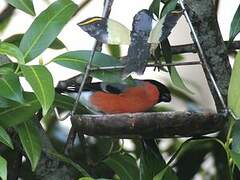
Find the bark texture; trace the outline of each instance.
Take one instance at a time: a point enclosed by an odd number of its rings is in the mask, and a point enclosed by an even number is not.
[[[124,138],[135,138],[139,137],[150,138],[162,138],[185,137],[198,136],[215,132],[221,130],[224,125],[226,121],[226,114],[220,113],[216,114],[211,112],[180,112],[177,111],[173,112],[166,112],[138,113],[130,114],[132,113],[123,114],[101,115],[91,115],[73,116],[72,121],[76,127],[80,128],[83,133],[88,135],[97,136],[106,136]]]

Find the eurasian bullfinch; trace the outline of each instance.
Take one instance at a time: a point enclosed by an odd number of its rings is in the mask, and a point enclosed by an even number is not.
[[[85,106],[92,112],[95,114],[103,114],[126,113],[130,113],[143,112],[148,110],[155,105],[160,102],[171,102],[171,97],[170,92],[166,86],[159,82],[154,80],[135,80],[135,86],[130,86],[123,84],[107,84],[103,82],[99,82],[95,83],[85,84],[84,88],[80,97],[80,102]],[[73,89],[69,89],[68,95],[76,99],[77,93],[77,88]]]

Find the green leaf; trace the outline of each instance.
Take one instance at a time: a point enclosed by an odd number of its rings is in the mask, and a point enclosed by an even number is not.
[[[22,37],[23,39],[24,34],[16,34],[14,35],[13,35],[3,40],[3,42],[5,42],[13,44],[18,47],[19,47]]]
[[[177,180],[178,179],[176,175],[172,173],[172,174],[169,173],[171,169],[170,168],[168,165],[167,167],[166,167],[157,174],[153,179],[154,180],[169,180],[169,179],[173,180]]]
[[[159,18],[159,14],[160,4],[161,0],[153,0],[149,8],[149,10],[153,13]]]
[[[154,43],[159,44],[157,43],[162,42],[167,39],[169,35],[170,35],[172,30],[176,25],[179,19],[182,15],[182,11],[176,11],[173,13],[169,13],[166,15],[162,17],[161,17],[150,33],[148,40],[149,43]]]
[[[32,0],[6,0],[7,2],[18,9],[19,9],[33,16],[35,16],[34,6],[33,5]]]
[[[6,108],[11,106],[10,100],[9,100],[5,98],[0,97],[0,108]]]
[[[240,6],[239,4],[237,11],[236,11],[231,23],[229,38],[229,40],[231,43],[240,31]]]
[[[7,162],[1,155],[0,157],[0,176],[2,180],[7,180]]]
[[[79,7],[70,0],[58,0],[52,4],[37,17],[24,35],[22,39],[20,44],[20,48],[23,52],[26,63],[30,61],[42,53],[45,49],[49,47],[51,43],[55,40],[58,34],[60,33],[64,26],[71,18],[77,9]]]
[[[136,159],[135,159],[131,156],[127,154],[113,154],[103,161],[107,166],[108,166],[119,176],[121,180],[134,180],[139,179],[139,170],[136,163]]]
[[[59,108],[61,108],[67,110],[72,110],[75,100],[72,98],[68,96],[57,94],[55,95],[54,106],[55,106]],[[85,113],[89,113],[89,110],[88,110],[83,106],[79,103],[77,108],[77,112]]]
[[[11,36],[4,40],[4,42],[6,42],[16,45],[18,48],[19,46],[24,34],[14,34],[16,35]],[[49,48],[54,49],[62,49],[66,47],[62,41],[57,38],[56,38],[49,47]]]
[[[0,96],[17,102],[22,103],[24,102],[21,85],[20,83],[17,75],[11,72],[7,72],[3,73],[1,71],[1,67],[0,70],[0,88],[1,86]]]
[[[81,50],[83,51],[74,51],[65,53],[53,59],[53,63],[54,62],[63,66],[69,68],[83,72],[85,71],[85,68],[88,62],[90,57],[91,51],[85,50]],[[113,57],[99,52],[96,52],[93,59],[92,66],[93,68],[106,67],[119,66],[121,65],[120,61]],[[95,70],[97,71],[92,71],[90,75],[106,82],[116,82],[118,83],[122,81],[121,72],[120,70],[104,70]]]
[[[238,53],[235,60],[233,67],[233,68],[229,85],[228,94],[228,106],[232,111],[235,115],[235,116],[240,117],[240,90],[239,92],[240,84],[240,53]]]
[[[174,66],[170,66],[172,67],[168,67],[169,72],[171,79],[173,83],[176,87],[181,89],[187,92],[188,93],[194,94],[186,87],[186,86],[181,78],[179,74]],[[168,39],[166,39],[162,41],[161,44],[163,51],[163,55],[166,63],[172,63],[172,56],[171,47]]]
[[[193,92],[187,88],[187,87],[183,81],[179,74],[174,66],[173,66],[169,68],[170,70],[170,76],[172,81],[175,86],[189,93],[193,94]]]
[[[0,77],[3,75],[5,75],[9,73],[14,73],[13,68],[11,66],[7,66],[7,64],[0,66]],[[10,62],[9,64],[11,64]]]
[[[161,12],[161,17],[162,17],[166,15],[170,12],[174,10],[175,10],[177,4],[177,0],[168,0],[167,3],[166,2]]]
[[[174,166],[177,170],[177,175],[179,179],[193,179],[194,175],[198,173],[201,168],[201,166],[205,159],[206,155],[212,151],[216,145],[213,141],[209,141],[205,140],[207,141],[195,142],[191,142],[185,145],[182,149],[175,165]],[[191,162],[191,166],[189,166],[189,162]],[[221,158],[224,159],[224,156]],[[221,148],[220,146],[220,150],[222,150]]]
[[[131,41],[130,36],[130,30],[124,25],[112,19],[107,18],[95,17],[91,17],[77,24],[82,30],[86,32],[91,36],[97,40],[105,44],[119,45],[122,44],[129,45]]]
[[[31,66],[21,66],[21,70],[22,70],[24,76],[28,82],[31,86],[39,101],[42,106],[43,110],[43,115],[45,115],[51,106],[54,100],[55,94],[55,93],[52,76],[51,74],[45,66],[41,65],[35,65]]]
[[[211,149],[214,160],[214,162],[216,170],[216,179],[232,179],[232,175],[231,167],[229,165],[229,160],[226,154],[226,150],[221,147],[220,145],[215,143],[213,147]],[[223,132],[218,134],[218,138],[222,138],[224,133]],[[185,169],[188,170],[188,169],[189,168]],[[183,177],[185,177],[184,175]]]
[[[41,141],[38,133],[31,119],[30,121],[24,122],[15,127],[16,130],[19,136],[23,147],[31,163],[32,169],[32,171],[34,171],[37,165],[40,158],[41,152]]]
[[[38,101],[33,93],[24,93],[24,95],[25,103],[23,104],[12,102],[10,107],[8,108],[1,108],[0,111],[0,126],[4,127],[5,128],[10,127],[16,125],[25,121],[27,121],[33,117],[35,112],[37,112],[41,107]]]
[[[175,173],[170,169],[172,168],[166,168],[166,164],[154,140],[144,140],[143,150],[140,157],[140,180],[151,179],[153,179],[159,172],[160,171],[164,170],[165,168],[169,170],[165,171],[167,172],[164,177],[167,179],[172,179],[169,177],[174,177],[175,175]]]
[[[175,87],[176,86],[168,85],[167,86],[170,91],[172,95],[173,96],[174,96],[186,102],[186,103],[190,103],[197,106],[198,104],[196,100],[191,96],[191,94],[184,92],[186,91],[181,91],[180,89]]]
[[[66,48],[65,44],[59,39],[57,38],[50,44],[49,48],[57,50]]]
[[[156,144],[151,140],[144,140],[143,149],[140,158],[140,179],[142,180],[149,179],[153,179],[153,178],[158,172],[164,168],[166,164],[160,153],[160,152]],[[150,144],[151,142],[151,146]]]
[[[11,60],[5,55],[0,54],[0,66],[4,66],[3,65],[11,63]]]
[[[240,121],[236,121],[233,127],[232,132],[232,145],[231,147],[234,152],[239,153],[240,153]]]
[[[3,64],[0,64],[0,68],[1,70],[4,69],[8,69],[9,72],[15,72],[18,66],[18,64],[16,63],[10,62],[12,61],[9,62],[5,61],[7,62],[3,62]],[[1,58],[0,56],[0,60],[1,62]]]
[[[0,54],[7,55],[11,56],[17,59],[18,61],[18,63],[23,64],[25,63],[24,60],[23,54],[22,53],[18,47],[13,44],[8,43],[4,42],[3,42],[1,43],[0,44]]]
[[[14,149],[11,139],[8,134],[5,130],[5,129],[0,126],[0,142],[4,144],[12,149]]]
[[[79,165],[73,161],[69,158],[65,157],[65,156],[58,153],[54,151],[48,151],[48,153],[60,160],[72,166],[77,170],[84,176],[90,177],[90,176],[85,169],[84,169]]]
[[[9,17],[5,19],[2,19],[4,20],[0,22],[0,32],[2,32],[7,28],[10,21],[12,17],[11,15],[10,17]]]
[[[0,25],[0,32],[2,32],[7,28],[10,21],[14,16],[14,14],[15,8],[9,5],[6,5],[8,6],[4,8],[1,12],[1,14],[5,14],[6,16],[3,18],[1,18]]]
[[[113,57],[118,58],[121,56],[121,49],[119,45],[114,45],[108,44],[107,47],[110,53]]]
[[[232,158],[234,163],[235,163],[239,170],[240,170],[240,153],[235,152],[231,150],[229,150],[229,152],[231,156],[231,158]]]

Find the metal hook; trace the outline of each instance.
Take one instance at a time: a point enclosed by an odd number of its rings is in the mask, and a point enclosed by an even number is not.
[[[66,120],[67,118],[71,116],[71,112],[69,112],[64,116],[62,117],[61,118],[59,113],[57,107],[54,107],[54,112],[56,116],[57,120],[62,121]]]

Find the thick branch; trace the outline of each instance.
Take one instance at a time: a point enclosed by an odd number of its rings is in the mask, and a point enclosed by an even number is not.
[[[219,114],[208,112],[161,112],[163,113],[155,112],[150,113],[119,114],[105,115],[85,115],[79,116],[77,115],[72,117],[72,121],[76,128],[80,128],[84,134],[98,136],[106,136],[126,138],[133,138],[140,137],[149,138],[184,137],[197,136],[212,133],[222,129],[225,123],[226,115],[221,113]]]
[[[194,28],[198,37],[200,43],[204,52],[205,57],[218,87],[226,103],[227,97],[227,92],[231,74],[231,68],[227,54],[227,50],[222,37],[217,20],[217,17],[215,12],[215,8],[213,2],[208,0],[185,0],[186,6],[187,11],[190,16],[191,21]],[[220,101],[215,90],[209,75],[207,73],[206,69],[204,69],[208,82],[209,86],[215,102],[217,110],[221,110],[222,106]]]

